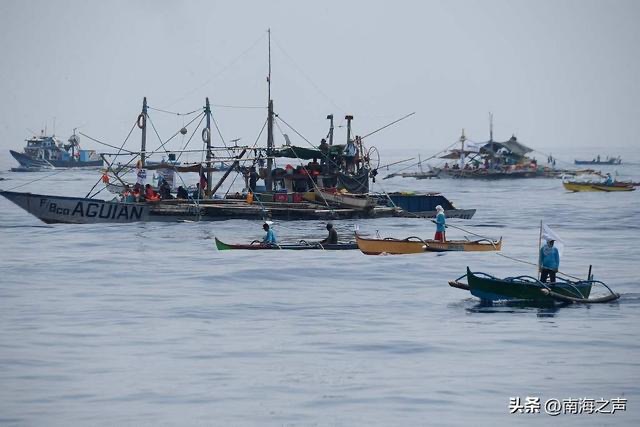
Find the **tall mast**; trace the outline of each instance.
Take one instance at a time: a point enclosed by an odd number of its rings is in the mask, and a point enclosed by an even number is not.
[[[490,111],[489,115],[490,123],[490,141],[493,141],[493,115]]]
[[[268,85],[268,121],[267,125],[268,129],[267,136],[267,175],[265,179],[266,192],[273,192],[273,183],[271,175],[273,164],[273,115],[274,117],[273,108],[273,102],[271,98],[271,57],[270,34],[270,29],[268,29],[268,75],[267,79]]]
[[[334,126],[333,117],[334,119],[333,114],[331,114],[326,117],[330,120],[329,139],[329,145],[332,146],[333,144]]]
[[[211,197],[212,182],[211,161],[212,157],[211,146],[211,112],[209,99],[207,96],[206,99],[205,111],[206,117],[206,130],[205,134],[207,150],[206,157],[207,177],[207,186],[206,195]]]
[[[146,155],[146,124],[148,115],[147,112],[147,99],[145,96],[143,99],[143,106],[141,115],[138,118],[138,126],[142,129],[141,144],[141,163],[143,169],[145,165]]]
[[[347,144],[351,139],[351,121],[353,120],[353,116],[351,115],[346,115],[345,118],[347,121]]]

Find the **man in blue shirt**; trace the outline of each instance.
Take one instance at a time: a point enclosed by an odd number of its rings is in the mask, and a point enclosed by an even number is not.
[[[548,240],[546,244],[540,249],[540,257],[539,261],[541,270],[541,276],[540,278],[541,282],[545,283],[548,277],[553,284],[556,280],[556,273],[559,268],[559,254],[558,249],[554,247],[554,240]]]
[[[266,232],[266,234],[263,240],[263,244],[269,245],[273,245],[277,244],[276,237],[274,233],[270,228],[269,224],[265,223],[263,224],[263,228]]]

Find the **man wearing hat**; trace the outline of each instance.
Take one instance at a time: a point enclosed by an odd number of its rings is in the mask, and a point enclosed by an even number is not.
[[[435,241],[445,242],[446,240],[445,232],[446,228],[446,220],[444,210],[441,205],[437,205],[436,208],[437,215],[435,220],[431,220],[436,224],[436,232],[434,238]]]
[[[541,282],[546,283],[548,276],[552,284],[556,281],[556,273],[559,268],[559,254],[558,249],[554,247],[554,240],[548,239],[546,243],[540,250],[540,256],[539,263],[541,271],[541,275],[540,278]]]

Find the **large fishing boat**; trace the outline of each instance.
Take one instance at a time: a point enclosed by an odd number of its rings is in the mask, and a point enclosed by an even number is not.
[[[621,165],[622,161],[620,156],[616,157],[607,157],[602,161],[600,155],[599,155],[591,160],[574,160],[575,165]]]
[[[99,167],[103,165],[103,161],[95,150],[84,150],[80,148],[80,139],[75,133],[69,138],[66,144],[54,135],[46,135],[43,130],[41,134],[26,140],[27,144],[22,153],[10,149],[11,155],[20,163],[22,170],[35,169],[60,168]]]
[[[123,149],[126,139],[121,147],[105,144],[119,150],[115,153],[105,153],[101,155],[107,165],[107,170],[85,198],[77,198],[5,191],[0,194],[47,223],[61,222],[76,223],[186,220],[253,219],[316,220],[354,218],[372,218],[403,215],[403,209],[382,200],[383,196],[370,194],[370,181],[374,181],[379,167],[379,156],[376,147],[366,147],[363,141],[366,137],[403,119],[397,120],[361,137],[352,135],[351,126],[353,116],[347,114],[347,139],[344,145],[333,143],[333,115],[326,116],[330,121],[328,140],[319,146],[299,147],[292,145],[286,135],[284,147],[276,148],[273,133],[275,120],[279,118],[283,126],[291,127],[275,114],[271,92],[271,79],[269,74],[268,82],[267,129],[267,147],[228,145],[217,147],[212,145],[212,114],[208,97],[203,109],[198,109],[189,114],[200,113],[166,141],[160,140],[159,148],[153,151],[147,150],[147,126],[150,108],[144,98],[141,112],[135,122],[141,133],[141,148],[136,152]],[[181,175],[181,171],[199,173],[199,181],[194,192],[176,198],[172,196],[159,200],[155,197],[146,201],[143,196],[120,198],[110,201],[99,201],[94,198],[100,191],[90,194],[100,182],[113,190],[115,182],[128,194],[130,186],[140,194],[144,192],[147,170],[154,170],[174,186],[180,182],[183,188],[189,187]],[[178,155],[171,163],[149,164],[147,159],[155,154],[169,155],[167,143],[177,135],[186,135],[190,130],[192,135],[201,134],[204,147],[198,150],[188,149],[170,151]],[[232,173],[243,176],[245,187],[242,192],[219,194],[218,191]],[[188,152],[201,154],[205,161],[198,164],[178,164],[181,155]],[[228,167],[215,184],[213,177],[215,163],[224,162]],[[136,183],[128,183],[122,173],[131,171],[134,164],[136,173]],[[293,161],[314,160],[305,165],[292,166]],[[304,195],[312,192],[319,195],[313,200],[306,200]],[[278,159],[287,159],[281,168],[276,163]],[[128,161],[120,162],[121,156],[128,156]],[[265,185],[258,185],[258,180],[263,180]]]

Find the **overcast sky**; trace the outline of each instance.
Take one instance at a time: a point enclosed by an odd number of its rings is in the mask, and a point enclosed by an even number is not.
[[[557,153],[571,160],[573,155],[624,155],[623,150],[633,148],[640,133],[640,1],[519,1],[507,0],[463,1],[162,1],[152,0],[104,1],[0,0],[0,133],[0,169],[16,166],[7,149],[22,149],[25,139],[46,126],[66,139],[74,127],[103,141],[121,145],[141,108],[142,96],[147,96],[152,107],[186,113],[202,106],[207,95],[214,105],[266,106],[267,28],[272,30],[272,95],[278,115],[314,143],[327,133],[326,114],[334,113],[339,125],[346,113],[355,115],[354,130],[363,135],[413,111],[416,115],[367,139],[389,158],[408,153],[430,155],[456,141],[463,127],[471,141],[488,139],[488,112],[494,112],[495,140],[507,140],[513,132],[524,143],[540,151]],[[237,109],[214,107],[214,115],[225,139],[242,138],[241,143],[253,144],[267,115],[263,109]],[[152,111],[152,119],[165,139],[188,119]],[[140,133],[135,133],[127,147],[137,149]],[[280,123],[296,144],[306,144]],[[105,149],[84,138],[84,148]],[[342,143],[345,129],[336,130]]]

